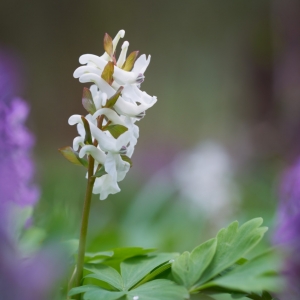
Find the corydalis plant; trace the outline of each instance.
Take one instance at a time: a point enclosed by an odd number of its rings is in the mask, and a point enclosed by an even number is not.
[[[141,55],[138,59],[138,51],[134,51],[126,57],[129,43],[124,41],[118,60],[115,53],[116,47],[120,38],[124,37],[125,31],[121,29],[113,40],[107,33],[104,37],[104,54],[100,56],[85,54],[80,57],[79,62],[84,65],[75,70],[74,77],[83,83],[94,83],[90,88],[84,88],[82,100],[83,107],[87,110],[88,116],[72,115],[68,121],[70,125],[77,125],[78,135],[73,141],[73,148],[67,147],[58,150],[71,162],[88,168],[87,180],[88,179],[80,237],[77,268],[74,274],[75,285],[80,285],[82,274],[86,238],[91,197],[91,193],[100,194],[100,199],[105,200],[109,194],[114,194],[120,191],[118,184],[126,175],[132,164],[131,159],[139,134],[139,128],[135,123],[145,116],[145,111],[156,103],[157,99],[140,90],[140,85],[144,80],[144,73],[150,62],[150,56]]]

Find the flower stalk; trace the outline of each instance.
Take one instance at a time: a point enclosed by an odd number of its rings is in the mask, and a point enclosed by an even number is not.
[[[90,154],[88,157],[88,176],[86,192],[84,202],[83,210],[82,215],[80,235],[79,242],[78,256],[77,261],[77,265],[75,271],[75,275],[73,279],[73,275],[69,284],[69,288],[81,286],[83,274],[84,261],[86,245],[87,232],[88,228],[89,216],[91,203],[92,193],[96,177],[94,177],[94,170],[95,160]],[[97,124],[99,129],[102,130],[102,123],[104,119],[104,115],[97,118]],[[98,142],[94,139],[94,146],[97,147]],[[78,294],[78,300],[80,298]],[[73,281],[74,279],[74,285]]]
[[[86,116],[75,114],[70,117],[68,121],[69,125],[76,125],[79,136],[75,137],[73,141],[73,149],[69,146],[59,149],[63,156],[71,162],[88,168],[87,180],[88,179],[83,209],[76,270],[69,283],[69,288],[81,286],[82,282],[87,233],[92,193],[100,195],[100,200],[104,200],[111,194],[117,194],[120,190],[118,183],[123,180],[132,165],[131,157],[139,136],[139,128],[135,123],[141,120],[145,115],[145,111],[156,103],[157,97],[149,95],[140,89],[141,84],[144,80],[144,74],[150,62],[150,56],[142,55],[138,58],[138,51],[134,51],[126,57],[129,44],[126,40],[123,44],[121,54],[117,61],[115,55],[115,49],[120,38],[124,37],[125,31],[121,29],[113,40],[107,33],[104,37],[104,54],[100,56],[89,54],[82,55],[78,61],[83,65],[76,69],[73,75],[83,83],[92,83],[91,87],[83,89],[82,104],[88,113]]]
[[[92,193],[93,188],[95,180],[95,177],[93,177],[94,167],[94,158],[90,155],[89,154],[88,163],[89,161],[88,172],[88,178],[86,191],[83,209],[82,215],[80,235],[79,241],[79,245],[77,263],[75,278],[75,287],[80,286],[81,284],[82,279],[84,262],[86,243],[87,234],[89,217],[91,203]]]

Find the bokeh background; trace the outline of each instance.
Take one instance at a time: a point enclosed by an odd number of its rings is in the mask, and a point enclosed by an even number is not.
[[[179,251],[191,249],[205,239],[215,235],[219,227],[237,219],[242,222],[252,217],[262,216],[270,227],[269,240],[274,226],[281,171],[298,156],[300,149],[300,3],[296,0],[211,1],[199,0],[104,1],[36,0],[24,1],[2,0],[0,6],[0,50],[15,56],[18,62],[22,87],[18,93],[30,103],[31,111],[28,125],[36,135],[35,159],[37,169],[35,178],[41,189],[41,199],[35,210],[35,223],[47,230],[49,238],[56,236],[62,239],[77,238],[85,187],[84,170],[65,161],[56,149],[71,144],[77,130],[66,123],[69,116],[75,113],[84,114],[81,99],[83,85],[72,77],[73,72],[79,65],[78,59],[81,54],[89,53],[101,55],[103,51],[103,38],[105,31],[113,37],[121,28],[127,31],[124,40],[130,41],[129,51],[140,50],[140,54],[151,54],[152,59],[141,89],[158,97],[158,102],[139,123],[140,136],[133,158],[133,167],[120,185],[122,192],[100,202],[96,194],[93,199],[89,233],[89,251],[132,245],[158,248],[167,251]]]

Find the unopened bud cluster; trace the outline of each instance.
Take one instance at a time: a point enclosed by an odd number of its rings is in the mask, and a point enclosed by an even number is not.
[[[75,70],[74,77],[83,83],[92,83],[90,88],[84,88],[82,102],[89,114],[85,116],[77,115],[72,115],[68,121],[71,126],[76,124],[79,135],[73,141],[73,154],[79,151],[77,159],[83,163],[84,155],[91,155],[95,160],[94,170],[95,182],[93,190],[93,194],[100,194],[100,199],[105,200],[109,194],[120,192],[118,182],[123,180],[131,165],[131,159],[139,134],[139,129],[135,123],[145,116],[145,111],[156,103],[157,99],[140,90],[140,85],[144,80],[144,73],[150,62],[150,56],[142,55],[138,58],[138,50],[126,56],[129,44],[126,40],[122,46],[118,61],[115,52],[119,39],[124,37],[125,31],[121,29],[113,40],[107,33],[104,37],[104,54],[100,56],[89,54],[82,55],[79,60],[82,65]]]

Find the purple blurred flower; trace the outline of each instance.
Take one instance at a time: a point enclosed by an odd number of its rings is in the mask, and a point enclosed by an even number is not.
[[[51,294],[53,286],[62,275],[63,267],[61,255],[54,249],[48,247],[40,250],[30,256],[20,253],[20,248],[11,228],[20,220],[15,220],[14,216],[11,212],[12,208],[26,207],[35,205],[39,197],[39,192],[36,186],[31,183],[34,172],[34,166],[31,157],[31,150],[34,144],[34,137],[24,124],[28,116],[29,108],[25,101],[15,97],[18,90],[17,67],[10,56],[4,55],[0,52],[0,242],[0,299],[19,300],[42,300],[53,299]]]
[[[48,300],[52,299],[53,285],[61,278],[63,269],[61,262],[62,262],[62,255],[55,249],[44,249],[29,258],[24,258],[18,253],[17,248],[8,237],[7,234],[0,229],[0,237],[1,241],[0,246],[0,295],[1,299],[18,300]]]
[[[281,180],[280,201],[278,212],[277,229],[274,236],[275,243],[281,245],[286,249],[288,253],[284,267],[284,272],[288,283],[287,290],[284,295],[284,299],[300,299],[300,284],[299,286],[300,278],[300,158],[295,164],[288,168],[284,173]]]
[[[14,98],[13,94],[14,78],[7,64],[4,64],[6,57],[0,56],[0,193],[1,197],[0,202],[0,206],[1,220],[5,219],[11,205],[16,205],[21,207],[34,205],[38,201],[39,193],[37,187],[32,185],[31,182],[34,171],[34,166],[30,154],[31,149],[34,143],[34,138],[24,124],[28,116],[29,108],[25,101],[18,98]]]

